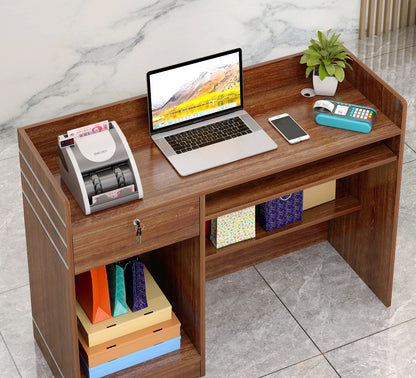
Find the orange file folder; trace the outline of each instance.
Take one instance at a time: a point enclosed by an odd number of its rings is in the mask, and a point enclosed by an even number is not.
[[[111,317],[111,310],[107,278],[106,267],[105,266],[83,273],[76,276],[76,296],[77,300],[90,320],[93,324],[107,319]]]
[[[80,351],[89,368],[93,367],[152,346],[180,336],[180,322],[172,311],[172,318],[168,320],[129,334],[117,338],[89,348],[81,332],[78,332],[80,348]]]

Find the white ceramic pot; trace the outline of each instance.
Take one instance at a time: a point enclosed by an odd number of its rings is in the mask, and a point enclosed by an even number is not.
[[[316,95],[330,96],[334,96],[335,93],[337,88],[338,82],[338,81],[335,76],[328,76],[323,79],[325,80],[321,80],[318,74],[317,76],[314,72],[313,77],[313,83],[314,91]]]

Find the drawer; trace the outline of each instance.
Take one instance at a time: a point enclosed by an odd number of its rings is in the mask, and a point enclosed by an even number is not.
[[[75,274],[100,266],[121,260],[128,257],[155,249],[194,237],[199,235],[199,198],[194,198],[151,211],[134,213],[130,212],[123,217],[111,222],[101,224],[95,228],[73,235],[73,242]],[[140,220],[143,229],[140,243],[138,238],[136,244],[136,226],[132,223],[136,218]]]

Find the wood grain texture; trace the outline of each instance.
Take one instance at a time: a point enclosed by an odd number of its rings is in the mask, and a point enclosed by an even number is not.
[[[308,164],[233,187],[208,195],[206,201],[206,219],[208,220],[242,208],[271,200],[294,192],[371,168],[397,160],[397,156],[387,147],[382,143],[377,143],[369,147],[361,148]]]
[[[267,232],[258,224],[256,224],[256,234],[255,238],[234,244],[218,249],[214,247],[207,236],[205,240],[205,247],[207,260],[214,260],[225,252],[231,253],[234,249],[236,253],[240,248],[248,248],[260,244],[269,239],[276,239],[288,234],[295,235],[307,228],[320,223],[348,214],[359,210],[361,206],[358,200],[353,196],[346,193],[337,194],[337,199],[304,211],[302,220],[296,222],[271,231]],[[236,259],[235,264],[238,265],[240,259]]]
[[[171,304],[174,312],[181,321],[181,326],[190,339],[198,353],[204,355],[205,345],[205,336],[203,325],[205,322],[204,300],[205,286],[205,271],[201,270],[201,264],[204,258],[200,249],[200,236],[155,250],[148,254],[148,261],[147,265],[151,273],[166,296]]]
[[[376,109],[381,112],[398,127],[403,129],[405,125],[404,120],[405,122],[407,109],[407,101],[375,73],[371,70],[359,59],[349,51],[350,54],[353,59],[350,63],[354,70],[346,70],[346,80],[352,84],[357,89],[370,101],[372,102]]]
[[[52,174],[47,167],[45,162],[27,134],[24,128],[18,128],[18,146],[19,144],[20,161],[25,161],[26,167],[30,167],[31,172],[37,179],[40,183],[44,192],[51,204],[53,204],[61,218],[65,220],[66,212],[65,202],[68,201],[61,189],[60,185],[57,184]]]
[[[362,206],[361,211],[334,220],[330,223],[328,240],[337,250],[386,306],[390,306],[391,302],[395,249],[395,235],[394,231],[397,227],[395,212],[396,185],[397,171],[397,163],[393,162],[349,177],[343,180],[344,185],[359,199]]]
[[[221,250],[212,259],[212,255],[206,259],[206,279],[209,280],[222,276],[283,255],[318,243],[326,240],[328,227],[327,221],[316,225],[312,226],[302,230],[302,237],[294,233],[289,233],[278,238],[267,238],[261,243],[254,243],[242,242],[238,248],[232,248]]]
[[[22,189],[27,193],[32,193],[35,198],[35,201],[39,202],[39,204],[46,216],[54,226],[57,233],[62,239],[66,240],[66,222],[59,214],[55,209],[55,206],[50,201],[48,197],[43,190],[43,189],[22,157],[20,156],[21,179],[22,185],[26,187]]]
[[[36,330],[35,335],[40,336],[47,359],[53,371],[60,371],[64,377],[76,377],[79,371],[73,368],[79,364],[78,355],[78,341],[75,333],[74,322],[76,316],[73,310],[73,287],[72,289],[73,273],[66,268],[57,254],[54,247],[28,202],[24,199],[24,208],[29,271],[32,315]]]
[[[138,211],[126,212],[119,209],[118,216],[107,219],[105,223],[101,222],[100,226],[75,235],[73,239],[75,271],[77,275],[94,267],[98,267],[167,245],[199,235],[199,197],[168,205],[163,208],[145,212]],[[136,226],[132,223],[136,218],[140,220],[143,229],[141,240],[136,239]]]

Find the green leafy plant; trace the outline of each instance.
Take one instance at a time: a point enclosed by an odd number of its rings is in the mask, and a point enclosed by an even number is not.
[[[328,76],[335,76],[340,83],[345,79],[345,73],[344,69],[347,67],[352,68],[350,64],[346,60],[351,58],[345,50],[343,43],[338,41],[340,34],[331,33],[331,29],[324,34],[320,31],[317,32],[318,40],[312,39],[310,40],[311,44],[304,52],[304,54],[301,58],[300,63],[307,65],[306,74],[306,78],[317,67],[319,67],[318,72],[321,80]]]

